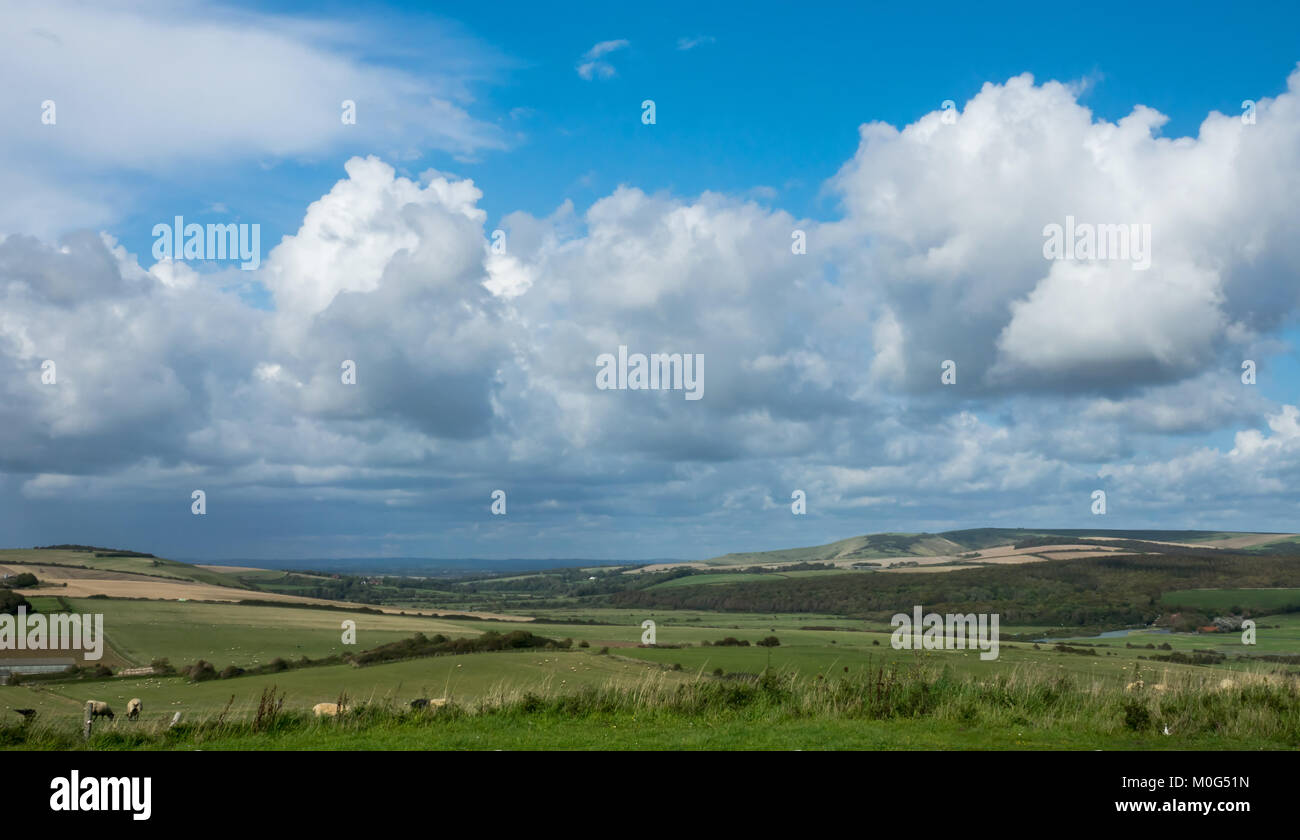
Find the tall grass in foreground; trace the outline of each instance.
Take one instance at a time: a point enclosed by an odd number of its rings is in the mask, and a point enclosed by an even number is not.
[[[301,711],[285,711],[273,687],[262,692],[255,715],[230,717],[229,706],[219,715],[170,727],[117,720],[96,730],[88,741],[82,741],[79,724],[57,720],[0,727],[0,747],[39,749],[126,749],[249,739],[272,739],[284,733],[362,733],[385,729],[436,727],[449,721],[536,718],[597,721],[627,717],[649,723],[687,721],[777,723],[790,720],[929,720],[968,727],[1066,729],[1084,735],[1108,736],[1169,731],[1183,737],[1214,736],[1228,743],[1235,739],[1300,747],[1300,678],[1286,676],[1217,671],[1212,675],[1181,673],[1150,682],[1082,678],[1025,667],[987,678],[958,674],[945,666],[894,665],[868,667],[856,673],[809,677],[771,670],[758,677],[724,678],[701,676],[685,681],[659,672],[637,682],[559,691],[552,684],[524,691],[502,684],[475,701],[413,711],[390,696],[351,702],[339,718],[315,718]]]

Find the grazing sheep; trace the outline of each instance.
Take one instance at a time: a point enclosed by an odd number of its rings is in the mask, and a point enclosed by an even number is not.
[[[1235,681],[1228,678],[1226,678],[1221,680],[1218,686],[1220,690],[1226,690],[1231,689],[1235,687]]]
[[[176,711],[171,721],[168,726],[168,728],[174,727],[180,723],[182,717],[182,713],[180,711]]]
[[[101,701],[92,701],[87,701],[86,708],[86,716],[87,722],[98,717],[106,717],[110,719],[114,719],[115,715],[108,703]]]
[[[448,702],[447,698],[437,698],[433,699],[425,698],[419,698],[411,701],[410,705],[411,709],[431,708],[444,707]]]
[[[331,717],[336,716],[343,710],[338,703],[318,703],[313,708],[314,714],[318,717],[330,716]]]
[[[132,698],[127,705],[127,716],[129,720],[137,720],[142,710],[142,701],[138,698]]]

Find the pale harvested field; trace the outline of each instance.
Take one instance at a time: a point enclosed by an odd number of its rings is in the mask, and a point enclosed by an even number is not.
[[[864,560],[860,558],[843,558],[828,562],[837,568],[848,569],[865,562],[878,564],[875,568],[880,571],[907,572],[941,572],[986,565],[1018,564],[1040,562],[1050,559],[1065,559],[1093,557],[1120,552],[1122,549],[1070,543],[1017,549],[1011,544],[975,551],[970,558],[954,554],[928,556],[908,555]],[[653,564],[642,569],[630,570],[624,573],[652,572],[682,567],[705,570],[718,570],[726,567],[697,562]],[[744,564],[773,569],[788,565],[790,561]],[[911,562],[918,565],[889,568],[891,563]],[[946,565],[958,560],[973,561],[968,565]]]
[[[1244,548],[1296,537],[1296,534],[1279,534],[1275,535],[1246,535],[1218,541],[1213,541],[1200,544],[1204,546],[1219,548]]]
[[[679,568],[708,569],[721,569],[725,571],[726,567],[714,566],[699,562],[686,562],[682,563],[663,563],[653,564],[637,569],[626,570],[623,574],[635,574],[645,572],[656,572]]]
[[[101,594],[111,597],[168,600],[224,601],[231,602],[248,599],[289,603],[362,607],[392,614],[405,612],[409,615],[444,616],[458,615],[505,621],[532,621],[528,617],[449,610],[419,610],[358,604],[277,593],[237,589],[177,579],[165,579],[127,573],[78,568],[11,565],[6,568],[19,572],[31,572],[46,584],[67,584],[54,591],[47,589],[17,590],[25,596],[57,595],[80,598]]]
[[[1012,543],[967,553],[975,556],[967,557],[956,554],[921,556],[912,554],[881,558],[843,558],[827,561],[836,568],[851,569],[855,564],[868,563],[878,564],[875,568],[882,571],[949,571],[955,568],[970,568],[971,566],[945,566],[956,560],[970,560],[980,564],[1010,564],[1040,562],[1047,559],[1092,557],[1122,551],[1118,548],[1064,542],[1058,545],[1038,546],[1016,549]],[[689,568],[707,570],[718,570],[730,567],[698,562],[660,563],[624,573],[654,572],[677,568]],[[762,563],[747,563],[739,565],[773,569],[791,564],[789,560]],[[915,562],[917,566],[889,569],[890,563]],[[935,565],[941,566],[937,569],[926,568]]]
[[[1260,545],[1298,536],[1294,534],[1248,534],[1225,539],[1195,543],[1151,540],[1141,540],[1144,542],[1181,547],[1198,548],[1213,548],[1224,549],[1245,548]],[[1117,540],[1126,538],[1097,536],[1089,539],[1104,540]]]
[[[911,567],[897,567],[879,570],[886,573],[940,573],[977,568],[986,564],[956,565],[950,566],[930,564]],[[1033,562],[1031,559],[1022,562]]]
[[[937,573],[999,565],[1021,565],[1045,561],[1049,559],[1059,559],[1055,557],[1047,557],[1025,553],[1016,554],[982,560],[971,560],[955,565],[943,565],[952,562],[955,558],[924,558],[934,562],[924,562],[917,566],[899,566],[883,569],[879,571],[894,573]]]
[[[1122,553],[1121,549],[1066,543],[1059,545],[1040,546],[1017,549],[1012,545],[997,546],[975,552],[973,558],[955,555],[928,557],[903,556],[875,561],[884,564],[880,571],[899,573],[920,572],[926,573],[951,571],[993,565],[1014,565],[1040,562],[1056,559],[1080,559]],[[889,563],[916,562],[917,566],[896,566],[889,568]],[[960,560],[964,563],[956,565],[948,565]]]
[[[7,568],[34,574],[41,582],[56,582],[76,580],[157,580],[161,583],[164,579],[138,575],[132,573],[80,567],[33,565],[11,565]]]
[[[1104,547],[1076,544],[1063,544],[1019,549],[1014,549],[1010,547],[989,549],[981,552],[979,557],[975,558],[978,562],[999,565],[1029,562],[1037,562],[1048,559],[1061,559],[1068,551],[1082,557],[1084,552],[1091,556],[1100,556],[1108,554],[1121,553],[1119,549],[1109,549]]]
[[[983,550],[979,552],[981,560],[1032,554],[1052,553],[1066,551],[1091,551],[1103,553],[1114,553],[1121,550],[1117,548],[1114,549],[1085,544],[1062,543],[1057,544],[1016,549],[1012,546],[1001,546]]]

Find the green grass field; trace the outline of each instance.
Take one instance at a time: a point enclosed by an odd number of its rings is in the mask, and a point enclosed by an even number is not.
[[[895,651],[888,622],[815,612],[779,613],[613,607],[565,594],[541,596],[521,589],[511,609],[535,621],[465,620],[307,607],[110,598],[65,598],[53,590],[31,596],[35,610],[104,613],[110,667],[143,666],[163,657],[179,668],[203,659],[216,667],[262,668],[278,658],[296,665],[284,671],[191,682],[183,676],[20,678],[17,685],[0,686],[0,745],[15,749],[75,747],[84,703],[95,698],[123,710],[130,697],[144,701],[143,720],[100,722],[90,748],[212,748],[227,749],[471,747],[503,748],[619,746],[653,748],[885,747],[1064,748],[1293,748],[1299,744],[1300,682],[1295,662],[1260,658],[1300,656],[1300,612],[1257,616],[1257,645],[1244,645],[1240,633],[1165,633],[1143,628],[1121,637],[1095,638],[1101,628],[1003,625],[999,659],[983,662],[977,650]],[[563,643],[561,647],[427,656],[360,667],[344,664],[300,666],[300,662],[355,654],[423,634],[461,639],[522,630]],[[1291,607],[1300,589],[1167,590],[1161,601],[1166,607],[1222,614],[1237,606],[1257,612]],[[651,589],[834,576],[861,580],[866,572],[804,570],[766,574],[710,573],[660,582]],[[190,581],[227,575],[144,558],[101,558],[67,551],[69,563],[114,565],[113,571],[166,570]],[[913,674],[886,711],[862,711],[857,696],[825,694],[831,683],[875,693],[884,674]],[[273,731],[249,730],[264,690],[282,693],[287,723]],[[310,718],[311,706],[342,696],[366,710],[355,720],[319,722]],[[459,712],[416,719],[402,712],[417,697],[450,697]],[[1155,661],[1157,656],[1209,652],[1228,657],[1202,665]],[[1150,732],[1150,720],[1169,721],[1183,737],[1171,742]],[[243,583],[273,586],[286,578],[278,572],[249,572]],[[1071,631],[1087,638],[1067,641],[1072,651],[1032,640]],[[754,687],[778,678],[791,681],[786,692],[753,694]],[[35,708],[40,723],[24,730],[12,710]],[[642,646],[642,621],[655,621],[657,646]],[[356,622],[356,646],[343,645],[343,621]],[[186,724],[170,735],[164,726],[178,710]],[[423,607],[437,600],[433,587],[419,591]],[[773,648],[756,644],[770,635],[780,640]],[[727,636],[750,644],[720,645]]]
[[[34,611],[45,613],[59,612],[61,608],[58,597],[52,595],[50,596],[28,596],[27,600],[31,605]]]
[[[240,719],[252,716],[263,688],[273,685],[286,694],[286,708],[305,712],[319,702],[334,702],[342,692],[359,702],[392,701],[402,706],[417,697],[450,697],[472,702],[506,690],[557,690],[640,679],[661,669],[648,663],[639,663],[578,651],[515,651],[425,658],[359,668],[344,664],[290,670],[274,674],[191,683],[180,676],[77,681],[0,687],[0,711],[23,707],[37,709],[44,717],[79,721],[86,700],[102,700],[121,710],[129,699],[139,697],[144,703],[143,721],[166,722],[179,710],[188,718],[201,718],[218,714],[230,703],[229,716]]]
[[[800,612],[796,613],[717,612],[702,610],[655,610],[603,607],[591,607],[533,609],[529,614],[548,621],[571,622],[595,621],[613,625],[639,625],[644,619],[654,619],[657,623],[678,626],[696,625],[719,628],[749,628],[758,629],[779,623],[784,626],[835,625],[850,627],[863,627],[863,622],[824,613]]]
[[[1163,689],[1126,690],[1121,684],[1076,677],[1041,668],[1016,668],[980,677],[933,665],[871,667],[842,677],[810,678],[783,671],[752,680],[693,678],[659,670],[598,673],[621,663],[593,663],[586,675],[557,683],[553,677],[529,687],[488,686],[477,699],[453,691],[454,703],[440,710],[408,710],[402,691],[352,697],[342,717],[314,719],[294,703],[259,719],[252,714],[252,702],[237,697],[228,710],[191,705],[187,720],[173,729],[163,723],[170,709],[135,720],[99,721],[88,745],[81,740],[78,721],[47,717],[32,724],[0,724],[0,745],[12,749],[414,749],[771,748],[1186,749],[1294,749],[1300,745],[1300,691],[1293,680],[1255,676],[1219,686],[1212,675],[1190,674],[1169,678]],[[554,657],[576,675],[598,655],[567,653]],[[499,660],[533,653],[494,656]]]
[[[1179,590],[1163,593],[1159,603],[1164,605],[1203,610],[1229,610],[1234,607],[1255,610],[1266,610],[1292,608],[1300,609],[1300,589],[1288,588],[1273,589],[1203,589]]]
[[[1264,616],[1257,619],[1256,641],[1254,645],[1244,645],[1241,632],[1203,633],[1167,633],[1152,631],[1134,631],[1125,636],[1102,639],[1087,639],[1087,643],[1099,645],[1098,651],[1108,650],[1120,653],[1149,655],[1168,651],[1149,651],[1135,649],[1150,644],[1157,646],[1168,644],[1173,650],[1188,653],[1195,651],[1213,651],[1231,657],[1242,657],[1238,665],[1246,664],[1246,659],[1260,654],[1293,655],[1300,653],[1300,614],[1288,613],[1279,615]],[[1125,644],[1132,644],[1136,648],[1127,648]],[[1069,640],[1066,644],[1078,644]]]
[[[998,724],[906,719],[877,721],[797,719],[782,716],[733,718],[707,721],[639,717],[633,714],[607,715],[597,720],[553,715],[470,717],[379,726],[355,726],[305,723],[295,730],[261,734],[239,731],[195,736],[186,732],[173,739],[141,744],[139,748],[183,750],[784,750],[818,749],[837,750],[1063,750],[1217,750],[1292,749],[1291,742],[1260,736],[1235,737],[1204,734],[1172,739],[1159,732],[1088,731],[1071,724],[1011,728]],[[130,748],[106,736],[97,749]]]
[[[303,608],[99,599],[69,599],[76,612],[103,612],[110,645],[128,661],[141,665],[163,656],[177,666],[204,659],[219,668],[229,665],[249,667],[265,664],[277,657],[293,660],[306,656],[315,659],[394,642],[417,633],[473,636],[488,630],[508,632],[519,625],[489,621],[463,621],[415,616],[384,615]],[[869,659],[914,657],[916,653],[892,650],[888,629],[833,616],[607,611],[590,617],[619,624],[535,623],[526,626],[538,635],[587,643],[594,649],[610,645],[614,652],[670,665],[678,661],[686,669],[761,671],[768,649],[751,646],[767,635],[777,635],[782,644],[772,650],[773,664],[816,671],[838,660],[851,666]],[[1241,645],[1240,633],[1190,634],[1135,632],[1126,637],[1088,640],[1100,654],[1097,658],[1055,653],[1046,642],[1036,652],[1028,642],[1003,643],[1000,664],[1028,657],[1074,672],[1111,671],[1130,664],[1136,656],[1163,652],[1126,648],[1126,642],[1137,646],[1169,644],[1175,651],[1214,650],[1231,656],[1300,653],[1300,613],[1260,618],[1256,646]],[[655,619],[658,648],[628,647],[640,644],[643,616]],[[341,622],[346,619],[357,623],[358,645],[353,649],[342,644]],[[750,648],[700,646],[729,636],[751,642]],[[928,654],[981,662],[972,652],[942,651]],[[1003,636],[1046,628],[1002,627]],[[552,620],[576,617],[557,612]],[[671,645],[690,645],[677,651]],[[805,627],[842,628],[810,630]]]
[[[573,638],[572,650],[487,653],[427,658],[360,668],[338,664],[192,684],[177,676],[76,681],[0,687],[0,711],[29,706],[49,715],[76,717],[87,698],[122,704],[131,697],[142,697],[150,717],[167,718],[178,708],[189,714],[215,714],[235,695],[231,715],[247,715],[264,686],[275,684],[288,693],[289,707],[305,709],[345,692],[355,697],[409,699],[447,694],[476,699],[498,689],[548,685],[577,687],[664,669],[674,680],[712,674],[719,667],[727,674],[759,674],[769,667],[808,677],[859,673],[883,665],[945,665],[961,676],[992,677],[1021,667],[1119,685],[1138,675],[1156,683],[1174,676],[1272,668],[1241,659],[1219,668],[1138,660],[1159,651],[1125,648],[1123,643],[1169,642],[1175,650],[1209,649],[1216,644],[1229,654],[1245,654],[1236,635],[1135,634],[1097,647],[1098,656],[1056,652],[1049,644],[1002,643],[998,661],[983,662],[976,651],[894,651],[888,632],[800,629],[809,616],[735,616],[736,625],[720,628],[693,622],[659,624],[658,643],[688,647],[636,647],[642,630],[638,622],[620,626],[532,624],[528,629],[551,638]],[[211,604],[73,599],[77,611],[103,610],[111,641],[138,662],[166,655],[175,666],[206,658],[220,668],[230,663],[250,667],[275,659],[319,658],[342,652],[340,621],[356,619],[361,649],[423,633],[457,637],[519,628],[503,622],[451,621],[430,618],[346,613],[327,610]],[[1262,620],[1256,653],[1300,651],[1300,616],[1286,615]],[[749,647],[702,646],[726,636],[749,640]],[[767,649],[752,644],[774,631],[781,646]],[[620,644],[603,657],[597,652],[605,644]]]
[[[129,661],[143,666],[158,658],[168,658],[174,666],[205,659],[220,667],[231,664],[246,667],[266,663],[275,657],[315,659],[392,642],[420,633],[471,637],[490,629],[505,633],[520,627],[515,622],[460,620],[290,607],[109,599],[67,599],[75,612],[103,612],[110,645]],[[648,616],[657,621],[658,644],[697,644],[731,635],[755,642],[777,629],[795,638],[807,633],[829,645],[832,638],[853,642],[854,632],[828,633],[794,629],[805,625],[860,627],[864,624],[825,616],[770,616],[696,613],[668,614],[610,610],[599,618],[619,624],[529,623],[527,628],[544,637],[588,642],[592,646],[639,644],[642,634],[641,621]],[[341,624],[345,619],[357,622],[357,648],[343,646]],[[555,621],[577,617],[556,615]]]
[[[187,664],[203,658],[219,667],[232,664],[244,667],[267,663],[276,658],[321,658],[349,650],[342,642],[342,621],[357,621],[357,646],[367,648],[409,637],[418,632],[463,636],[481,633],[480,622],[462,622],[433,618],[300,608],[211,603],[98,599],[67,599],[75,612],[105,614],[105,632],[115,650],[131,661],[144,666],[157,658],[167,658],[175,665]]]

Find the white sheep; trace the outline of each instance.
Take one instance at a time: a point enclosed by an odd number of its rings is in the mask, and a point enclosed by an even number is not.
[[[90,700],[86,705],[86,720],[92,720],[98,717],[106,717],[114,720],[115,714],[107,702]]]
[[[327,716],[331,717],[336,716],[345,709],[340,707],[339,703],[318,703],[313,708],[314,714],[318,717],[323,717]]]
[[[127,716],[129,720],[137,720],[143,708],[142,705],[142,701],[138,698],[132,698],[127,705]]]

